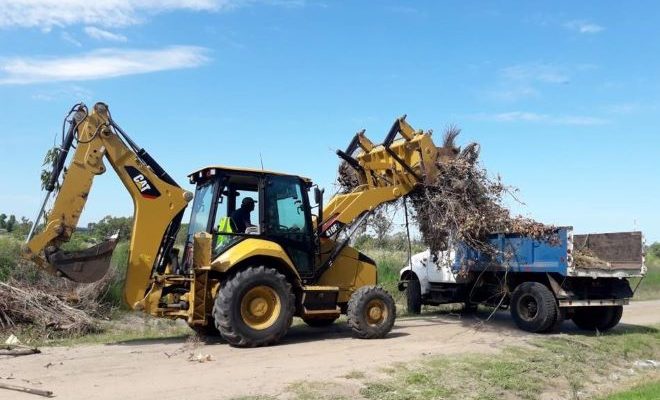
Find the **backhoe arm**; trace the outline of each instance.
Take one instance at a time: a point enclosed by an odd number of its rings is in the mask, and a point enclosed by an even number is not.
[[[100,279],[107,270],[116,239],[76,253],[66,252],[60,249],[61,245],[69,240],[75,230],[93,183],[94,177],[105,172],[104,157],[108,161],[130,194],[134,204],[134,217],[124,295],[125,302],[133,308],[138,307],[151,285],[152,276],[157,272],[162,274],[170,262],[171,252],[185,207],[192,198],[192,194],[180,188],[172,179],[144,150],[139,148],[113,121],[105,104],[97,103],[89,114],[83,105],[77,109],[54,166],[50,181],[46,187],[48,197],[52,191],[66,160],[68,151],[75,145],[75,149],[52,208],[46,217],[43,229],[34,236],[32,231],[28,237],[27,254],[42,267],[78,282],[90,282]],[[40,212],[33,226],[39,223]]]
[[[345,151],[338,150],[337,153],[345,163],[344,173],[348,175],[351,187],[348,192],[335,195],[324,208],[321,232],[327,237],[335,235],[342,229],[360,217],[364,217],[381,205],[407,195],[416,187],[423,184],[432,184],[437,174],[437,163],[455,157],[458,151],[455,147],[437,147],[433,141],[431,132],[415,131],[405,120],[405,115],[395,121],[383,143],[375,146],[364,134],[364,130],[357,133]]]

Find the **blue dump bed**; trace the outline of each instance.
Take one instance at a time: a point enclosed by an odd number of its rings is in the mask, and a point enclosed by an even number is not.
[[[497,256],[493,257],[489,254],[478,250],[464,244],[457,246],[453,267],[455,271],[463,270],[480,271],[488,268],[518,272],[556,273],[565,276],[586,276],[597,277],[602,276],[619,277],[642,276],[645,272],[643,253],[643,238],[641,232],[630,232],[577,235],[573,235],[571,227],[560,227],[545,240],[538,240],[518,234],[506,234],[502,233],[490,235],[488,241],[497,251]],[[580,257],[580,264],[574,261],[575,250],[588,254],[588,257]]]

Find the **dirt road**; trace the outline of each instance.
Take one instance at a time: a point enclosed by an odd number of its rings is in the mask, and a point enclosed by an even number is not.
[[[239,396],[264,394],[275,395],[285,393],[288,385],[297,381],[320,381],[347,380],[343,377],[352,371],[363,371],[369,376],[379,376],[379,368],[432,355],[495,351],[503,345],[520,343],[537,336],[518,331],[507,313],[501,312],[486,324],[480,324],[476,316],[444,315],[428,315],[418,318],[401,318],[388,338],[381,340],[354,340],[345,324],[338,323],[327,329],[314,329],[303,325],[293,326],[281,345],[256,349],[236,349],[221,343],[201,345],[193,350],[189,349],[184,340],[133,341],[119,344],[48,348],[43,349],[43,354],[12,359],[0,359],[0,382],[51,390],[62,400],[93,399],[221,399]],[[660,301],[634,302],[624,310],[623,324],[644,325],[660,323]],[[36,399],[33,395],[0,390],[0,399]],[[191,351],[197,354],[211,354],[213,361],[202,363],[187,361]],[[561,330],[565,333],[579,333],[571,322],[566,322]],[[481,319],[488,314],[478,314]]]

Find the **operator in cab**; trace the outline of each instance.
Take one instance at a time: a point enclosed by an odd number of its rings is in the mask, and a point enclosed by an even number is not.
[[[247,227],[254,226],[251,222],[251,218],[250,213],[254,210],[256,201],[250,197],[246,197],[242,199],[240,208],[236,209],[230,216],[233,227],[233,231],[237,233],[245,233]]]

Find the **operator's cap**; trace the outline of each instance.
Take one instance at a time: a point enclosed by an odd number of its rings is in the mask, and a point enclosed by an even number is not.
[[[250,197],[246,197],[242,199],[241,204],[242,206],[247,205],[253,205],[258,202],[256,201]]]

